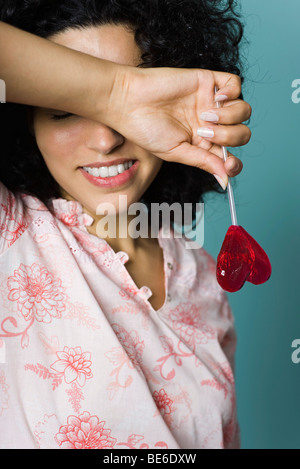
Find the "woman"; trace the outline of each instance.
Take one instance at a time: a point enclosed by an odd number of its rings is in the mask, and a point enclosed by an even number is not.
[[[2,403],[0,414],[1,446],[13,448],[223,448],[238,448],[233,366],[235,335],[232,315],[225,295],[216,282],[214,260],[203,250],[187,251],[182,238],[164,237],[162,223],[157,237],[130,237],[128,216],[127,236],[106,238],[99,227],[102,217],[98,212],[98,205],[108,203],[117,208],[121,195],[127,197],[127,208],[141,199],[150,209],[152,202],[183,203],[201,201],[204,193],[219,187],[214,177],[191,164],[162,160],[157,153],[137,144],[111,126],[73,112],[75,108],[59,96],[59,107],[23,107],[12,105],[4,108],[1,202],[1,322],[0,337],[5,341],[7,360],[1,369]],[[232,1],[227,11],[219,11],[212,2],[158,2],[154,11],[153,3],[137,2],[81,2],[76,0],[50,3],[32,1],[14,8],[3,3],[1,19],[65,47],[91,56],[131,67],[143,66],[202,67],[238,73],[238,45],[241,35],[241,25],[233,15]],[[189,33],[194,42],[202,30],[204,41],[195,42],[194,54],[188,55],[182,40]],[[221,43],[216,37],[216,17],[226,40]],[[109,111],[111,122],[119,120],[120,112],[114,107]],[[208,150],[214,145],[203,136],[198,143]],[[210,122],[209,129],[217,133],[217,125]],[[212,42],[209,48],[205,46],[209,32]]]

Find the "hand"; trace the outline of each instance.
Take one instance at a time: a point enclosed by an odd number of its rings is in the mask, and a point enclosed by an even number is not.
[[[221,178],[226,188],[228,181],[228,176],[233,177],[240,173],[243,166],[241,161],[230,153],[227,162],[223,161],[222,145],[233,147],[244,145],[250,140],[251,133],[248,127],[242,123],[250,118],[251,112],[251,106],[242,100],[238,99],[241,93],[241,82],[239,77],[228,73],[194,69],[155,68],[149,69],[142,69],[127,67],[118,74],[113,87],[109,101],[114,121],[110,125],[127,138],[164,160],[198,167]],[[197,134],[198,129],[204,127],[214,131],[214,137],[202,137]],[[214,97],[222,95],[228,98],[224,103],[223,107],[217,109]],[[209,111],[219,117],[217,122],[206,122],[207,117],[201,114]],[[219,91],[215,94],[215,85]],[[119,118],[116,123],[116,112]]]

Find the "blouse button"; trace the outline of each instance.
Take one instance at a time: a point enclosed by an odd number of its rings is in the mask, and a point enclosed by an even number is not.
[[[129,259],[129,257],[127,253],[122,251],[118,251],[120,252],[116,253],[116,256],[115,256],[117,260],[120,260],[122,264],[125,264]]]
[[[143,286],[140,290],[140,292],[143,293],[141,294],[147,298],[145,299],[147,299],[152,296],[152,292],[151,289],[145,286]]]
[[[167,264],[169,269],[172,270],[173,270],[173,266],[172,263],[168,262],[168,264]]]
[[[171,296],[169,293],[167,296],[167,301],[170,302],[171,300]]]

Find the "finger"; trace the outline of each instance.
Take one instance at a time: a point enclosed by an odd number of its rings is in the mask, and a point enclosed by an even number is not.
[[[236,125],[216,125],[204,126],[200,127],[197,131],[198,136],[218,145],[223,146],[236,147],[246,145],[249,141],[251,137],[251,131],[246,125],[242,124],[238,124]]]
[[[158,153],[155,155],[165,160],[179,163],[199,168],[215,176],[222,188],[225,190],[228,183],[228,175],[225,167],[224,160],[215,154],[207,150],[198,147],[187,142],[183,142],[183,143],[171,150],[166,154]]]
[[[244,121],[250,119],[250,118],[252,114],[252,109],[250,105],[250,104],[243,100],[232,100],[230,101],[224,101],[222,104],[222,108],[227,108],[231,106],[236,106],[234,105],[240,106],[241,112],[244,113]]]
[[[226,125],[230,125],[239,124],[249,119],[252,113],[252,109],[250,105],[244,101],[238,100],[233,104],[227,105],[220,108],[211,109],[202,113],[199,117],[201,121],[211,122]]]
[[[226,173],[227,171],[228,176],[232,178],[240,174],[243,169],[243,165],[242,161],[233,155],[229,154],[228,153],[228,157],[224,165],[225,167]]]
[[[231,152],[227,151],[227,159],[225,163],[224,164],[225,170],[227,174],[229,177],[233,177],[237,176],[241,172],[243,168],[243,164],[241,160],[234,156]],[[223,161],[224,161],[223,149],[218,145],[215,145],[208,142],[206,142],[204,149],[217,156]],[[203,146],[203,141],[202,144]]]
[[[223,101],[224,97],[230,100],[239,98],[241,94],[241,79],[239,76],[227,73],[221,72],[213,72],[216,86],[218,90],[215,95],[215,101]]]

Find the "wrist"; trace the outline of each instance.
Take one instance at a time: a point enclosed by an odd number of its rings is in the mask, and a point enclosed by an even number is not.
[[[97,113],[96,120],[105,124],[106,125],[123,134],[127,126],[128,116],[132,99],[132,90],[136,90],[135,82],[139,81],[142,70],[132,66],[122,65],[110,62],[105,63],[107,72],[105,75],[105,82],[98,88],[97,95]]]

